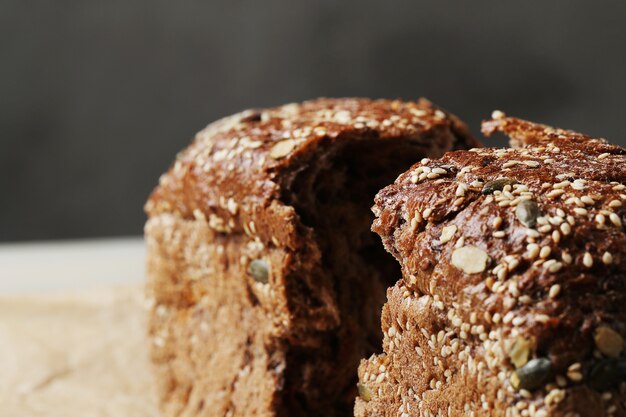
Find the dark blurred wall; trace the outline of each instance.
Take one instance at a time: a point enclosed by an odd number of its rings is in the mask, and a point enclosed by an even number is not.
[[[0,241],[140,234],[144,220],[142,204],[158,177],[195,132],[214,119],[248,107],[273,105],[320,96],[427,97],[462,116],[477,133],[480,120],[496,108],[514,115],[587,132],[626,145],[623,119],[626,103],[626,3],[617,1],[401,1],[194,1],[64,0],[46,1],[0,0]]]

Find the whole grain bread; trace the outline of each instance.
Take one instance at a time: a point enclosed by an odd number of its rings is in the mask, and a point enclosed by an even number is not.
[[[359,372],[359,396],[355,409],[356,416],[561,416],[598,417],[626,415],[626,360],[624,350],[626,327],[626,150],[601,139],[508,117],[496,111],[492,120],[482,123],[485,134],[501,131],[510,136],[513,148],[477,149],[447,153],[442,159],[421,161],[376,195],[374,230],[381,236],[386,249],[396,257],[402,268],[403,277],[389,292],[383,314],[384,352],[362,362]]]
[[[448,150],[479,146],[459,120],[425,100],[415,102],[357,99],[321,99],[264,110],[251,110],[217,121],[200,132],[160,181],[145,207],[149,218],[145,230],[148,252],[148,294],[154,301],[149,328],[152,360],[155,366],[164,416],[351,416],[356,389],[356,370],[360,359],[375,352],[380,339],[380,312],[387,288],[394,283],[401,272],[392,257],[386,254],[369,229],[373,218],[369,208],[375,192],[423,157],[438,157]]]

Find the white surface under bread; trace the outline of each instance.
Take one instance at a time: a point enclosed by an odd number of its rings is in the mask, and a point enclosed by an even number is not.
[[[101,242],[77,242],[69,244],[32,244],[0,247],[0,416],[23,417],[157,417],[156,404],[147,355],[144,325],[144,300],[142,294],[143,245],[139,239]]]
[[[119,238],[115,239],[81,240],[72,241],[0,244],[0,294],[44,293],[70,291],[107,287],[113,285],[126,285],[143,282],[145,253],[143,239],[139,238]]]

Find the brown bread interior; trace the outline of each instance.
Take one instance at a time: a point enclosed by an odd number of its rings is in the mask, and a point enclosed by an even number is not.
[[[322,274],[331,277],[340,322],[329,331],[303,333],[295,336],[303,346],[290,347],[287,356],[287,371],[282,416],[346,416],[351,415],[356,394],[356,371],[360,360],[368,357],[379,350],[381,337],[380,317],[387,290],[401,276],[398,264],[383,248],[378,237],[371,232],[373,197],[381,188],[393,182],[397,176],[423,157],[437,155],[438,149],[432,149],[433,143],[427,139],[416,140],[403,138],[383,140],[373,139],[346,140],[332,146],[322,143],[307,164],[298,165],[306,168],[285,177],[290,183],[282,189],[292,191],[283,196],[284,203],[295,207],[303,227],[312,228],[321,254]],[[315,303],[305,284],[296,278],[291,293],[300,292],[299,296],[290,296],[292,309],[315,307],[302,302]]]

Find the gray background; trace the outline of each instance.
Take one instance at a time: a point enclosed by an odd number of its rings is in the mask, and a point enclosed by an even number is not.
[[[458,114],[477,132],[480,121],[496,107],[514,115],[587,132],[626,145],[622,120],[626,102],[626,3],[619,1],[435,1],[431,2],[265,1],[0,0],[0,241],[140,234],[144,219],[141,206],[158,177],[195,132],[214,119],[248,107],[273,105],[320,96],[427,97]]]

